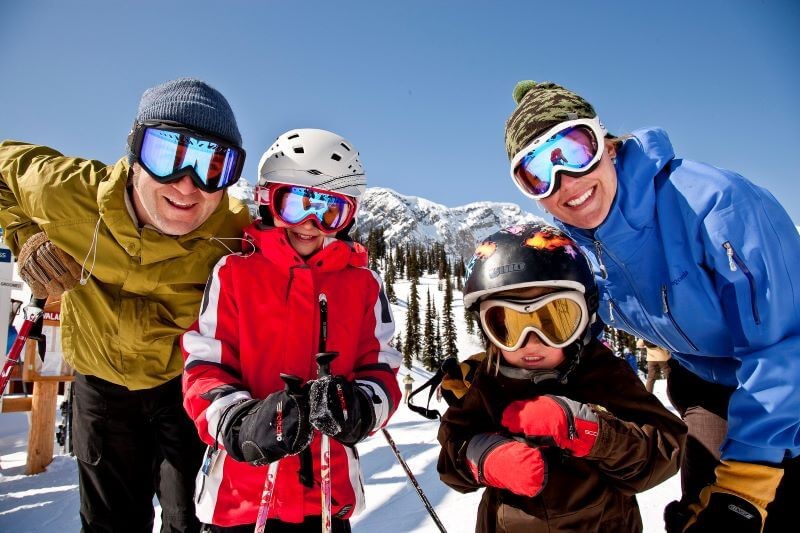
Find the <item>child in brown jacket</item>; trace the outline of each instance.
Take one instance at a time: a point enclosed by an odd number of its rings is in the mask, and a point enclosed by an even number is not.
[[[476,531],[594,531],[637,532],[643,529],[635,494],[655,486],[677,472],[687,427],[646,390],[626,362],[617,358],[591,334],[597,308],[597,290],[590,267],[575,242],[555,228],[544,224],[529,224],[502,229],[480,244],[469,264],[463,304],[478,315],[487,350],[460,363],[461,376],[450,376],[441,383],[450,406],[443,417],[438,439],[442,445],[438,468],[442,481],[462,493],[486,487],[478,511]]]

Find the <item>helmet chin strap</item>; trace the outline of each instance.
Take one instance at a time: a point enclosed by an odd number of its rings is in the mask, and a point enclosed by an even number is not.
[[[578,365],[584,348],[591,340],[591,326],[595,319],[594,315],[591,321],[584,331],[584,334],[573,342],[563,348],[564,357],[564,361],[556,367],[552,369],[525,369],[509,366],[501,356],[500,358],[499,373],[509,378],[531,380],[535,384],[550,380],[556,380],[563,384],[567,383],[569,376]]]
[[[351,242],[352,238],[349,234],[350,230],[352,229],[355,224],[355,218],[353,218],[346,227],[335,234],[335,238],[344,241]]]

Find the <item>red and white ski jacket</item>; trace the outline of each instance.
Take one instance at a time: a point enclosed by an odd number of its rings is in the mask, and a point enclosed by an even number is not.
[[[381,402],[375,404],[376,430],[383,426],[399,404],[401,396],[396,376],[402,356],[388,344],[394,332],[394,320],[378,274],[367,268],[367,251],[359,244],[328,238],[320,251],[304,261],[289,244],[283,228],[259,228],[256,223],[245,230],[256,251],[226,256],[217,263],[207,284],[199,319],[182,337],[185,364],[183,377],[184,405],[204,441],[209,445],[209,463],[198,474],[196,489],[197,515],[202,522],[225,526],[255,523],[268,466],[258,467],[232,460],[224,451],[218,429],[221,413],[232,403],[251,398],[261,399],[285,387],[278,374],[294,374],[306,381],[317,378],[315,355],[319,350],[319,294],[326,294],[328,305],[327,350],[340,353],[331,366],[331,373],[369,386]],[[269,518],[301,523],[305,516],[320,515],[320,434],[316,431],[310,448],[313,461],[314,487],[309,488],[299,482],[300,456],[289,456],[280,460]],[[330,439],[333,516],[348,518],[364,507],[363,483],[356,450]]]

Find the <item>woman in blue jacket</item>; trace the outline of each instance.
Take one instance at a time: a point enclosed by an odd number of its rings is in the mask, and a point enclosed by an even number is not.
[[[592,106],[581,97],[554,83],[519,82],[513,93],[518,106],[506,123],[505,139],[513,179],[524,194],[538,201],[590,256],[600,290],[600,314],[605,323],[666,348],[674,354],[669,384],[670,398],[689,426],[689,441],[682,469],[682,500],[669,505],[664,515],[670,531],[703,531],[731,527],[730,531],[783,531],[792,513],[790,497],[800,493],[800,237],[791,219],[773,195],[737,174],[698,162],[676,158],[666,132],[658,128],[639,130],[620,138],[609,135]]]

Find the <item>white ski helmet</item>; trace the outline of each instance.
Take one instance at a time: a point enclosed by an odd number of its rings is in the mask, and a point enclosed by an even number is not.
[[[366,187],[366,176],[358,153],[350,143],[340,136],[329,131],[318,129],[294,129],[280,135],[261,157],[258,169],[258,186],[263,187],[268,183],[283,183],[309,187],[336,192],[352,197],[358,205]]]

